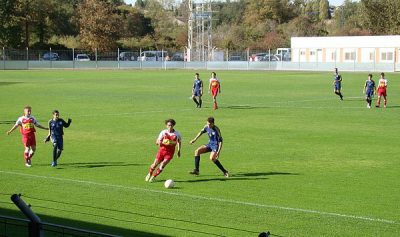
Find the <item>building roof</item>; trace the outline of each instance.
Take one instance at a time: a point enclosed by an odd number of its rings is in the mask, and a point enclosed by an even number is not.
[[[400,35],[390,35],[386,36],[346,36],[324,37],[291,37],[291,48],[352,48],[352,47],[356,48],[381,47],[379,48],[390,47],[400,47]]]

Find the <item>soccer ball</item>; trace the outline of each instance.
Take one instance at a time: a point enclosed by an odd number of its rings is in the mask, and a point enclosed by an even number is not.
[[[165,188],[173,188],[174,186],[174,181],[170,179],[166,180],[164,184]]]

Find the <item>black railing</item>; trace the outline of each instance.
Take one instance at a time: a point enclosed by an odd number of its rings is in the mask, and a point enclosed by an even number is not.
[[[71,227],[49,223],[43,222],[41,220],[21,198],[19,194],[14,194],[10,197],[13,202],[29,220],[25,219],[6,216],[0,215],[0,237],[51,237],[55,236],[60,237],[120,237],[120,236],[108,234],[100,232],[92,231]]]

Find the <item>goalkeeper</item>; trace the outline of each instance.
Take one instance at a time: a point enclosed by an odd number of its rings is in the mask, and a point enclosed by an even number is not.
[[[61,155],[63,148],[63,134],[64,136],[63,127],[68,128],[70,125],[72,121],[69,117],[68,122],[65,122],[62,118],[58,117],[60,116],[58,110],[54,110],[52,114],[53,114],[53,118],[49,121],[49,133],[47,137],[46,137],[44,141],[45,143],[51,140],[51,141],[53,145],[53,160],[51,166],[53,167],[57,166],[57,161],[58,159]]]

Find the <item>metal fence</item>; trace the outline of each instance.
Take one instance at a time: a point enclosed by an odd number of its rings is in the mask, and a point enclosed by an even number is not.
[[[104,52],[75,49],[65,50],[33,50],[29,49],[19,50],[3,48],[0,53],[0,70],[17,69],[161,69],[165,70],[170,69],[240,70],[298,70],[321,71],[329,71],[336,67],[343,71],[380,71],[387,72],[400,71],[400,48],[384,48],[380,49],[370,48],[357,49],[351,48],[339,49],[274,49],[257,49],[242,51],[216,50],[211,53],[207,61],[187,61],[186,52],[169,52],[165,50],[154,51],[136,50],[120,50]]]
[[[103,233],[99,232],[91,231],[75,228],[59,225],[47,223],[42,223],[42,228],[41,233],[43,237],[119,237],[117,236]],[[5,216],[0,216],[0,237],[12,237],[16,236],[21,237],[30,237],[29,230],[29,220],[24,219]]]

